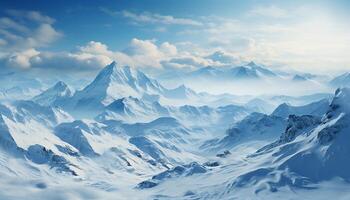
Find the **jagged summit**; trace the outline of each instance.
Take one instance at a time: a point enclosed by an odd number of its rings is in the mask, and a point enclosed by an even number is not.
[[[54,88],[68,88],[68,85],[62,81],[58,81],[54,86]]]
[[[130,81],[131,77],[133,74],[133,73],[137,73],[138,71],[132,69],[128,66],[118,66],[118,65],[114,60],[113,62],[102,69],[98,75],[95,80],[97,81],[101,80],[112,81],[117,81],[122,83],[124,81]]]
[[[92,82],[82,90],[76,93],[74,100],[77,107],[84,106],[92,106],[97,108],[104,105],[107,105],[117,99],[125,97],[132,96],[137,98],[141,98],[145,94],[156,94],[158,95],[162,93],[164,89],[157,81],[150,78],[140,71],[128,66],[119,66],[116,62],[112,62],[112,63],[103,68]]]
[[[258,66],[254,61],[250,61],[247,65],[248,66],[253,66],[251,67]]]
[[[136,73],[128,66],[118,66],[118,65],[114,60],[112,63],[103,68],[97,76],[94,81],[94,83],[100,82],[107,83],[112,82],[116,82],[121,83],[130,82],[133,77],[132,78],[132,73]]]
[[[62,81],[59,81],[52,87],[48,89],[42,93],[34,97],[33,100],[34,101],[42,105],[56,105],[60,104],[60,101],[64,101],[66,99],[72,97],[73,93],[73,92],[69,87],[67,84]]]

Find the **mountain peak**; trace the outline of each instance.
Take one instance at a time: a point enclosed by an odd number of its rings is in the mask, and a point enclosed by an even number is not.
[[[254,61],[250,61],[247,65],[248,66],[255,67],[253,66],[258,66]]]
[[[102,69],[100,73],[98,74],[103,74],[104,76],[108,75],[112,75],[112,74],[124,71],[130,71],[130,67],[128,66],[119,66],[116,61],[114,61]]]
[[[151,79],[142,72],[138,70],[132,68],[128,66],[119,66],[116,62],[112,62],[112,63],[103,68],[97,76],[92,83],[91,83],[81,91],[77,93],[74,97],[79,105],[85,105],[90,104],[96,107],[109,104],[115,100],[125,97],[131,96],[139,98],[145,93],[150,94],[161,94],[164,88],[155,80]]]
[[[58,102],[73,95],[73,93],[72,91],[67,84],[62,81],[58,81],[54,86],[48,89],[42,93],[37,96],[34,97],[33,100],[34,101],[42,105],[54,105],[60,103]]]
[[[136,76],[136,74],[140,72],[132,69],[128,66],[119,66],[114,60],[112,63],[103,68],[97,76],[94,82],[101,82],[106,86],[113,82],[122,84],[129,83],[129,84],[134,81],[131,80]]]
[[[68,85],[62,81],[58,81],[53,87],[54,88],[57,90],[60,90],[69,89]]]

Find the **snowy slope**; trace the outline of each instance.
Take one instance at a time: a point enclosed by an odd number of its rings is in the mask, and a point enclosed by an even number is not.
[[[289,125],[285,132],[277,143],[269,145],[261,149],[255,156],[262,156],[271,155],[276,158],[270,161],[270,168],[265,168],[267,174],[281,169],[282,175],[291,182],[276,182],[274,187],[280,187],[286,184],[297,187],[306,187],[310,184],[333,179],[333,178],[340,177],[346,180],[350,180],[350,172],[347,170],[350,165],[350,161],[347,155],[350,153],[349,143],[349,128],[350,120],[349,116],[350,112],[350,108],[348,103],[350,99],[350,88],[346,88],[337,90],[326,114],[320,119],[310,116],[295,117],[289,120]],[[292,181],[297,176],[301,182]],[[244,179],[246,175],[241,176]]]
[[[157,82],[149,78],[143,73],[127,66],[118,66],[116,62],[114,62],[104,68],[97,76],[92,83],[91,83],[82,90],[76,92],[72,99],[74,109],[75,108],[84,108],[99,109],[111,103],[115,100],[125,97],[132,96],[138,98],[142,97],[143,94],[155,94],[159,95],[165,89]]]
[[[329,82],[329,84],[333,87],[350,87],[350,73],[348,72],[346,73],[345,73],[336,77]]]
[[[132,97],[123,97],[125,98],[118,99],[114,101],[110,104],[105,107],[105,111],[96,117],[98,121],[104,120],[108,120],[112,119],[117,120],[122,120],[128,122],[139,122],[150,121],[162,116],[170,116],[168,108],[163,106],[156,101],[152,102]]]
[[[325,113],[328,109],[329,104],[329,100],[328,99],[324,99],[322,100],[305,105],[301,106],[294,106],[284,103],[278,106],[272,113],[272,115],[278,116],[281,117],[286,118],[290,115],[312,115],[321,116],[325,114]]]
[[[43,86],[43,85],[41,81],[35,78],[33,78],[27,74],[23,73],[24,74],[13,72],[6,72],[8,73],[4,73],[0,74],[0,99],[9,99],[7,100],[19,99],[23,100],[25,99],[29,99],[38,94],[43,90],[41,90]]]
[[[73,96],[73,92],[64,82],[60,81],[59,81],[52,87],[48,89],[42,93],[34,97],[32,100],[37,103],[43,105],[48,106],[53,105],[51,106],[61,105],[69,98]]]
[[[200,147],[205,150],[216,153],[224,150],[228,150],[238,145],[246,142],[257,141],[264,141],[265,144],[274,140],[278,138],[279,134],[283,132],[286,122],[283,118],[277,116],[269,115],[258,113],[252,113],[240,121],[236,123],[230,128],[226,130],[226,135],[222,138],[212,139],[204,143],[205,144]]]
[[[182,103],[193,100],[198,100],[199,97],[197,93],[183,85],[173,89],[169,89],[165,88],[155,80],[150,78],[142,72],[127,66],[120,66],[113,62],[100,71],[100,72],[92,82],[83,89],[77,92],[63,104],[63,107],[76,116],[88,116],[90,113],[90,118],[99,113],[106,107],[110,108],[114,101],[115,105],[119,101],[130,102],[133,101],[135,106],[135,98],[143,101],[152,103],[156,101],[171,104],[177,101]]]
[[[270,114],[275,108],[275,106],[267,101],[259,98],[256,98],[252,99],[243,105],[247,108],[255,112],[265,113],[266,114]]]
[[[278,140],[262,148],[254,153],[250,154],[246,147],[237,147],[232,154],[225,158],[221,158],[222,163],[208,171],[194,175],[190,177],[167,175],[165,180],[160,181],[154,178],[150,179],[152,189],[143,188],[153,195],[149,198],[170,199],[168,198],[183,199],[281,199],[279,198],[296,199],[302,198],[307,199],[328,199],[336,196],[340,199],[348,199],[348,182],[350,178],[349,166],[350,161],[348,156],[350,152],[349,138],[350,110],[349,102],[350,98],[350,88],[338,89],[326,113],[323,117],[307,115],[299,116],[291,115],[288,120],[287,127]],[[180,174],[170,171],[165,174]],[[143,186],[146,182],[142,182],[139,186]]]

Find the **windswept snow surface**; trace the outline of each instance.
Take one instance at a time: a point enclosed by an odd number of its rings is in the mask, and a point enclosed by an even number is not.
[[[350,105],[350,88],[338,88],[333,96],[318,90],[312,94],[303,96],[275,95],[244,95],[200,93],[184,85],[170,89],[163,86],[155,79],[131,67],[121,66],[114,62],[102,69],[90,84],[75,92],[68,85],[61,81],[44,90],[37,80],[14,78],[19,86],[26,84],[38,93],[18,93],[23,99],[11,98],[8,88],[1,90],[4,95],[0,104],[0,199],[73,199],[276,199],[350,199],[350,143]],[[204,78],[203,77],[231,79],[235,81],[256,81],[283,80],[283,75],[252,62],[244,66],[219,68],[208,67],[189,73],[186,77]],[[305,79],[295,76],[295,82],[315,81],[305,74]],[[225,54],[218,53],[212,56],[216,59],[224,59]],[[8,79],[16,75],[7,73]]]

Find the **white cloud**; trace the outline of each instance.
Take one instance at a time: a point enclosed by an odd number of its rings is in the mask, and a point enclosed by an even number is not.
[[[136,38],[132,39],[127,49],[126,49],[123,51],[130,55],[145,55],[147,54],[151,56],[158,56],[159,54],[158,48],[154,43],[153,41],[149,40],[142,40]]]
[[[210,65],[211,62],[210,61],[205,59],[201,57],[190,55],[182,55],[184,56],[180,56],[172,59],[167,63],[177,64],[178,67],[202,67]]]
[[[39,52],[34,49],[29,49],[24,51],[18,52],[14,52],[16,53],[11,54],[7,61],[9,66],[17,68],[29,68],[31,65],[31,59],[40,54]]]
[[[0,38],[0,49],[2,45],[3,46],[7,45],[7,41],[3,39]]]
[[[260,7],[256,7],[245,14],[234,19],[211,16],[204,17],[200,20],[206,22],[202,27],[193,27],[186,29],[180,31],[181,37],[188,37],[195,38],[203,48],[207,48],[213,51],[217,50],[231,53],[237,56],[243,61],[248,61],[253,60],[257,62],[278,67],[282,65],[293,69],[315,73],[329,73],[330,69],[334,72],[348,70],[350,66],[350,58],[347,54],[350,50],[350,35],[349,22],[337,17],[326,8],[314,7],[310,7],[305,6],[292,8],[292,10],[288,10],[274,6]]]
[[[211,65],[220,65],[221,63],[205,56],[208,54],[200,54],[199,52],[179,51],[175,45],[168,42],[157,44],[156,41],[150,40],[143,40],[135,38],[130,41],[130,45],[122,51],[113,51],[109,49],[107,45],[96,41],[89,41],[86,45],[78,47],[76,51],[70,52],[40,52],[34,48],[14,53],[5,59],[8,66],[20,68],[37,68],[79,71],[94,70],[99,69],[107,65],[113,61],[117,61],[121,65],[128,65],[132,67],[152,69],[175,68],[196,68]]]
[[[1,19],[0,17],[0,28],[3,29],[8,29],[21,32],[24,33],[26,33],[30,31],[27,27],[19,23],[18,23],[10,18],[6,17],[2,17]]]
[[[42,53],[38,49],[38,48],[47,46],[63,35],[53,27],[54,19],[53,19],[38,12],[34,11],[7,10],[8,17],[4,17],[0,18],[0,38],[0,53],[3,65],[16,68],[30,68],[35,63],[40,63],[44,57]]]
[[[169,55],[175,55],[179,52],[177,52],[177,48],[176,46],[169,43],[169,42],[165,42],[161,44],[160,47],[160,52],[161,50],[164,54]]]
[[[34,47],[46,46],[47,45],[53,42],[63,35],[61,33],[57,31],[49,24],[41,24],[36,30],[33,35],[33,36],[28,38],[28,39]]]
[[[0,18],[0,35],[3,41],[0,47],[0,51],[7,52],[7,53],[23,51],[30,49],[42,47],[46,46],[50,44],[55,41],[63,35],[53,27],[54,20],[53,19],[38,12],[34,11],[26,11],[10,10],[6,12],[8,13],[9,17],[4,17]]]
[[[202,24],[201,22],[188,18],[180,18],[169,15],[163,15],[155,13],[147,12],[140,13],[136,13],[126,10],[120,11],[113,11],[107,8],[100,8],[101,11],[113,16],[120,15],[133,21],[133,22],[140,23],[162,24],[167,25],[184,25],[197,26],[201,26]]]
[[[17,10],[12,9],[10,10],[6,10],[6,13],[10,15],[11,16],[18,18],[26,19],[32,21],[38,22],[39,23],[43,23],[52,24],[56,21],[54,19],[48,16],[44,15],[37,11],[33,11]]]
[[[94,41],[90,41],[86,46],[83,46],[79,47],[80,51],[83,52],[93,54],[103,54],[107,55],[112,53],[113,52],[109,51],[107,45],[103,44],[104,43]]]

